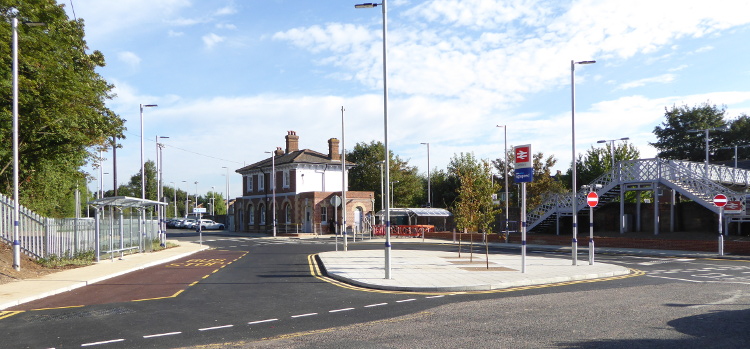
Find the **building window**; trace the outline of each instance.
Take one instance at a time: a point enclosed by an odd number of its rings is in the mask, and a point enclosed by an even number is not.
[[[287,204],[285,206],[285,221],[288,225],[289,224],[292,222],[291,205]]]
[[[259,207],[260,219],[260,225],[265,225],[266,223],[266,213],[265,206],[261,204]]]
[[[248,224],[250,225],[254,225],[255,223],[255,211],[254,206],[250,205],[248,209],[249,215],[249,220]]]
[[[254,175],[249,175],[245,177],[247,182],[246,184],[248,194],[253,192],[253,181]]]
[[[321,223],[324,224],[328,224],[328,220],[327,207],[325,206],[321,206]]]
[[[283,174],[283,188],[289,188],[290,186],[290,175],[289,171],[284,171]]]
[[[265,175],[266,174],[262,173],[258,175],[258,191],[263,191],[265,186]]]

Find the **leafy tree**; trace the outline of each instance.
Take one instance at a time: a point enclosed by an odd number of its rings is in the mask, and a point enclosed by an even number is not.
[[[97,146],[103,146],[110,136],[122,137],[124,121],[105,106],[104,102],[112,97],[112,86],[96,72],[96,68],[104,66],[104,57],[98,50],[87,54],[88,47],[84,39],[84,24],[82,19],[70,21],[61,5],[57,5],[54,0],[0,0],[0,14],[7,24],[0,27],[0,41],[11,43],[11,20],[15,15],[21,23],[29,21],[46,23],[46,27],[29,27],[22,24],[18,25],[19,67],[19,173],[22,203],[42,214],[51,216],[72,215],[75,209],[69,204],[77,183],[85,175],[78,169],[96,158]],[[11,45],[0,45],[0,56],[4,62],[0,66],[0,97],[4,102],[0,106],[0,141],[7,146],[0,148],[0,190],[7,194],[12,192],[12,151],[11,145],[12,109],[12,64]]]
[[[541,151],[533,155],[533,181],[527,184],[526,206],[527,210],[531,210],[544,202],[549,195],[563,193],[567,191],[565,177],[558,173],[552,175],[552,168],[556,165],[557,161],[553,156],[548,156],[546,159]],[[515,186],[510,183],[515,183],[514,162],[514,154],[510,151],[507,157],[509,176],[509,190],[511,207],[513,202],[520,202],[520,193]],[[492,162],[496,168],[502,175],[503,169],[503,159],[497,159]]]
[[[737,151],[738,159],[750,159],[750,116],[743,114],[731,122],[726,139],[726,143],[725,147],[717,152],[717,158],[722,159],[734,159],[734,147],[737,146]]]
[[[492,194],[496,191],[493,184],[490,163],[485,160],[478,160],[470,153],[454,155],[449,164],[448,171],[461,182],[457,192],[457,198],[454,202],[453,209],[457,229],[489,232],[490,225],[494,220],[496,211],[492,202]]]
[[[199,196],[199,201],[206,203],[204,206],[210,215],[211,209],[210,204],[213,200],[215,206],[214,211],[215,215],[222,215],[226,214],[226,206],[225,199],[222,193],[217,192],[213,191],[209,191],[203,196]],[[280,202],[282,201],[277,198],[277,209],[280,210],[281,208]]]
[[[606,148],[592,146],[584,155],[580,155],[577,161],[577,183],[580,185],[588,184],[603,174],[612,170],[612,146],[608,143]],[[641,154],[634,145],[626,142],[615,146],[614,150],[615,162],[639,159]],[[572,172],[572,170],[568,171],[568,178]]]
[[[657,142],[649,143],[658,150],[658,157],[678,160],[685,159],[692,161],[705,161],[705,132],[688,132],[692,130],[700,130],[727,127],[727,124],[724,119],[726,107],[720,108],[707,102],[695,107],[681,106],[682,107],[673,106],[671,110],[665,108],[665,120],[662,125],[655,127],[654,132],[657,138]],[[726,132],[718,131],[709,131],[711,139],[709,146],[709,151],[714,151],[719,148],[726,146]]]
[[[144,165],[144,169],[146,174],[145,181],[146,185],[145,198],[149,200],[157,200],[157,192],[156,169],[154,161],[148,159]],[[131,194],[134,197],[140,198],[142,193],[141,186],[141,173],[140,170],[137,174],[133,175],[125,188],[121,187],[118,190],[120,195],[124,195],[123,193]]]
[[[444,170],[435,169],[431,173],[431,182],[432,207],[441,208],[447,208],[452,207],[457,197],[457,191],[460,184],[456,176],[450,176],[449,173]]]
[[[346,160],[358,165],[349,171],[349,190],[360,191],[373,191],[375,195],[375,207],[379,209],[382,205],[381,188],[381,161],[383,161],[385,150],[383,143],[373,141],[369,143],[357,143],[351,151],[347,153]],[[390,205],[393,207],[413,207],[418,206],[420,202],[426,202],[426,194],[422,178],[418,175],[416,167],[412,166],[391,152],[389,157],[390,163],[390,182],[399,181],[393,185],[393,197],[395,202]]]

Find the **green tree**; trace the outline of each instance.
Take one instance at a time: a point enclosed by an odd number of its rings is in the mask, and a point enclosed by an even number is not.
[[[726,141],[725,147],[717,152],[717,158],[722,159],[734,159],[734,147],[737,146],[737,151],[738,159],[750,159],[750,115],[742,114],[735,120],[731,121]]]
[[[456,227],[462,230],[490,232],[490,226],[495,217],[496,211],[492,202],[492,194],[496,192],[492,179],[491,169],[489,161],[476,159],[471,153],[463,153],[454,156],[449,163],[448,171],[457,178],[460,183],[457,193],[457,198],[454,202],[453,211]]]
[[[577,161],[577,183],[580,185],[588,184],[603,174],[612,170],[612,148],[609,142],[605,148],[592,146],[584,155],[580,155]],[[615,163],[622,161],[640,159],[640,153],[633,144],[625,142],[614,146]],[[568,177],[569,177],[572,170],[569,170]]]
[[[157,192],[156,169],[154,161],[148,159],[144,165],[144,169],[146,174],[145,181],[146,185],[145,198],[149,200],[157,200]],[[133,175],[125,188],[121,187],[118,190],[119,194],[126,193],[130,194],[134,197],[140,198],[142,193],[141,186],[141,174],[140,170],[137,174]]]
[[[349,171],[349,190],[358,191],[373,191],[375,195],[375,207],[379,209],[382,205],[381,188],[381,165],[384,158],[385,150],[383,143],[373,141],[369,143],[357,143],[349,153],[348,151],[345,159],[358,165]],[[410,165],[404,160],[390,152],[389,156],[390,162],[390,182],[398,182],[393,185],[393,194],[394,202],[391,207],[416,207],[422,202],[426,202],[426,194],[423,179],[418,175],[416,167]]]
[[[45,22],[45,27],[29,27],[22,24],[18,25],[19,67],[19,171],[21,200],[23,204],[42,214],[51,216],[72,215],[75,210],[69,203],[77,184],[85,174],[79,172],[82,166],[96,159],[97,146],[104,146],[110,136],[122,137],[124,120],[105,106],[105,101],[112,98],[112,86],[96,72],[96,68],[104,66],[104,57],[98,50],[87,54],[88,47],[84,39],[84,24],[82,19],[70,21],[63,8],[53,0],[0,0],[0,12],[6,24],[0,27],[0,41],[11,43],[11,20],[15,15],[21,22]],[[7,146],[0,148],[0,190],[7,194],[12,192],[12,150],[11,146],[12,108],[12,64],[11,45],[0,45],[0,56],[4,62],[0,66],[0,97],[4,102],[0,107],[0,142]]]
[[[726,127],[727,125],[724,119],[726,108],[711,105],[707,102],[694,107],[684,106],[679,107],[675,106],[670,109],[665,108],[665,121],[653,131],[657,138],[657,142],[649,143],[658,150],[658,156],[662,158],[680,160],[684,159],[692,161],[705,161],[705,132],[688,132],[692,130],[700,130]],[[726,133],[718,130],[710,133],[709,151],[714,152],[719,148],[727,146]]]
[[[527,211],[532,209],[543,203],[549,195],[563,193],[568,190],[565,185],[565,176],[558,173],[552,174],[552,168],[557,164],[557,160],[552,156],[545,157],[541,151],[533,155],[533,181],[527,184],[526,206]],[[508,162],[510,203],[520,202],[520,193],[512,183],[515,183],[514,164],[513,153],[509,152],[507,160]],[[503,161],[497,158],[493,163],[498,171],[503,174]]]

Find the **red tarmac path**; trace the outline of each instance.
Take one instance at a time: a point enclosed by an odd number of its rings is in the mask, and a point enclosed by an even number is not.
[[[84,306],[91,305],[175,297],[188,287],[193,285],[223,267],[245,256],[248,252],[240,251],[212,250],[205,250],[175,261],[130,273],[56,295],[19,305],[6,310],[15,311],[21,311]]]

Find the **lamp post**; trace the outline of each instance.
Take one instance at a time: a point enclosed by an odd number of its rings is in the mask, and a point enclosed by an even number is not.
[[[177,216],[177,185],[176,183],[172,181],[171,184],[173,184],[173,188],[174,200],[173,199],[174,207],[174,213],[173,217],[176,218]]]
[[[577,229],[577,184],[576,180],[577,172],[576,156],[575,135],[575,65],[578,64],[583,65],[597,63],[593,60],[587,61],[577,61],[571,60],[571,97],[572,145],[572,226],[573,230],[572,235],[572,264],[577,266]]]
[[[382,9],[383,25],[383,84],[384,106],[384,143],[385,177],[385,181],[388,182],[390,177],[389,155],[388,138],[388,99],[387,76],[387,0],[382,0],[381,4],[370,3],[358,4],[354,8],[373,8],[380,5]],[[385,215],[385,233],[386,237],[385,248],[385,279],[391,279],[391,250],[390,227],[390,217],[388,197],[386,192],[384,205]]]
[[[198,181],[195,181],[194,183],[196,186],[195,194],[194,211],[197,208],[198,204]]]
[[[156,159],[157,201],[162,203],[163,199],[163,154],[162,150],[165,144],[159,143],[159,139],[168,139],[168,136],[155,136],[156,144]],[[164,207],[159,205],[154,208],[157,210],[157,217],[159,229],[159,234],[165,234],[162,236],[166,237],[166,211]],[[163,241],[167,240],[164,237]]]
[[[427,152],[428,158],[427,156],[428,168],[428,172],[427,170],[428,175],[428,179],[427,200],[427,207],[431,207],[431,188],[430,167],[430,143],[429,142],[425,143],[419,143],[427,146]]]
[[[186,219],[188,215],[189,197],[189,196],[186,188],[185,203],[185,217]],[[184,180],[180,182],[182,182],[187,184],[187,181]]]
[[[12,89],[13,99],[12,104],[13,160],[13,197],[14,207],[13,218],[14,222],[13,229],[13,267],[16,271],[20,271],[20,262],[21,258],[20,251],[20,235],[19,226],[20,214],[19,191],[19,115],[18,101],[19,103],[18,89],[18,19],[14,16],[12,20]],[[46,23],[38,22],[22,22],[28,26],[44,26]]]
[[[395,205],[393,204],[395,201],[394,195],[395,197],[394,190],[394,185],[395,183],[399,183],[399,181],[392,181],[391,183],[390,181],[391,187],[391,193],[390,191],[391,197],[391,203],[392,207],[395,207]]]
[[[272,166],[272,171],[270,180],[272,189],[272,227],[273,237],[276,237],[277,233],[276,218],[276,194],[275,171],[275,152],[271,151],[272,152],[264,152],[271,154]]]
[[[629,137],[625,137],[618,139],[604,140],[600,140],[596,142],[599,143],[603,143],[610,142],[611,162],[611,169],[614,174],[615,164],[615,153],[614,142],[620,140],[625,141],[629,140]]]
[[[344,251],[348,251],[347,232],[347,203],[346,194],[347,188],[346,173],[346,167],[345,136],[345,127],[344,108],[342,105],[341,110],[342,137],[341,142],[341,159],[342,181],[342,218],[343,240],[343,247]],[[355,239],[354,237],[356,243],[356,232],[353,232]]]
[[[688,130],[689,133],[694,133],[705,132],[705,155],[704,172],[705,179],[709,179],[709,168],[708,170],[709,162],[709,131],[723,131],[727,129],[726,125],[721,127],[719,127],[704,129],[698,129]]]
[[[226,205],[226,212],[227,218],[226,222],[228,227],[229,219],[229,210],[228,212],[229,204],[230,187],[229,174],[229,167],[225,166],[222,166],[222,168],[226,169],[226,199],[225,197]]]
[[[507,165],[508,161],[507,156],[507,125],[496,125],[496,127],[502,127],[504,130],[504,152],[503,156],[504,172],[505,202],[505,227],[506,239],[508,239],[508,235],[509,205],[509,199],[508,176],[508,172]]]
[[[214,216],[215,210],[214,212],[215,196],[215,187],[213,186],[211,186],[212,190],[211,195],[211,215]]]
[[[144,129],[143,116],[144,108],[151,107],[156,107],[159,105],[153,104],[140,104],[140,131],[141,135],[140,146],[140,157],[141,179],[141,198],[145,199],[145,174],[144,153]]]
[[[723,147],[718,149],[734,149],[734,166],[736,170],[738,167],[738,148],[741,148],[750,147],[750,144],[746,145],[737,145],[730,147]]]

